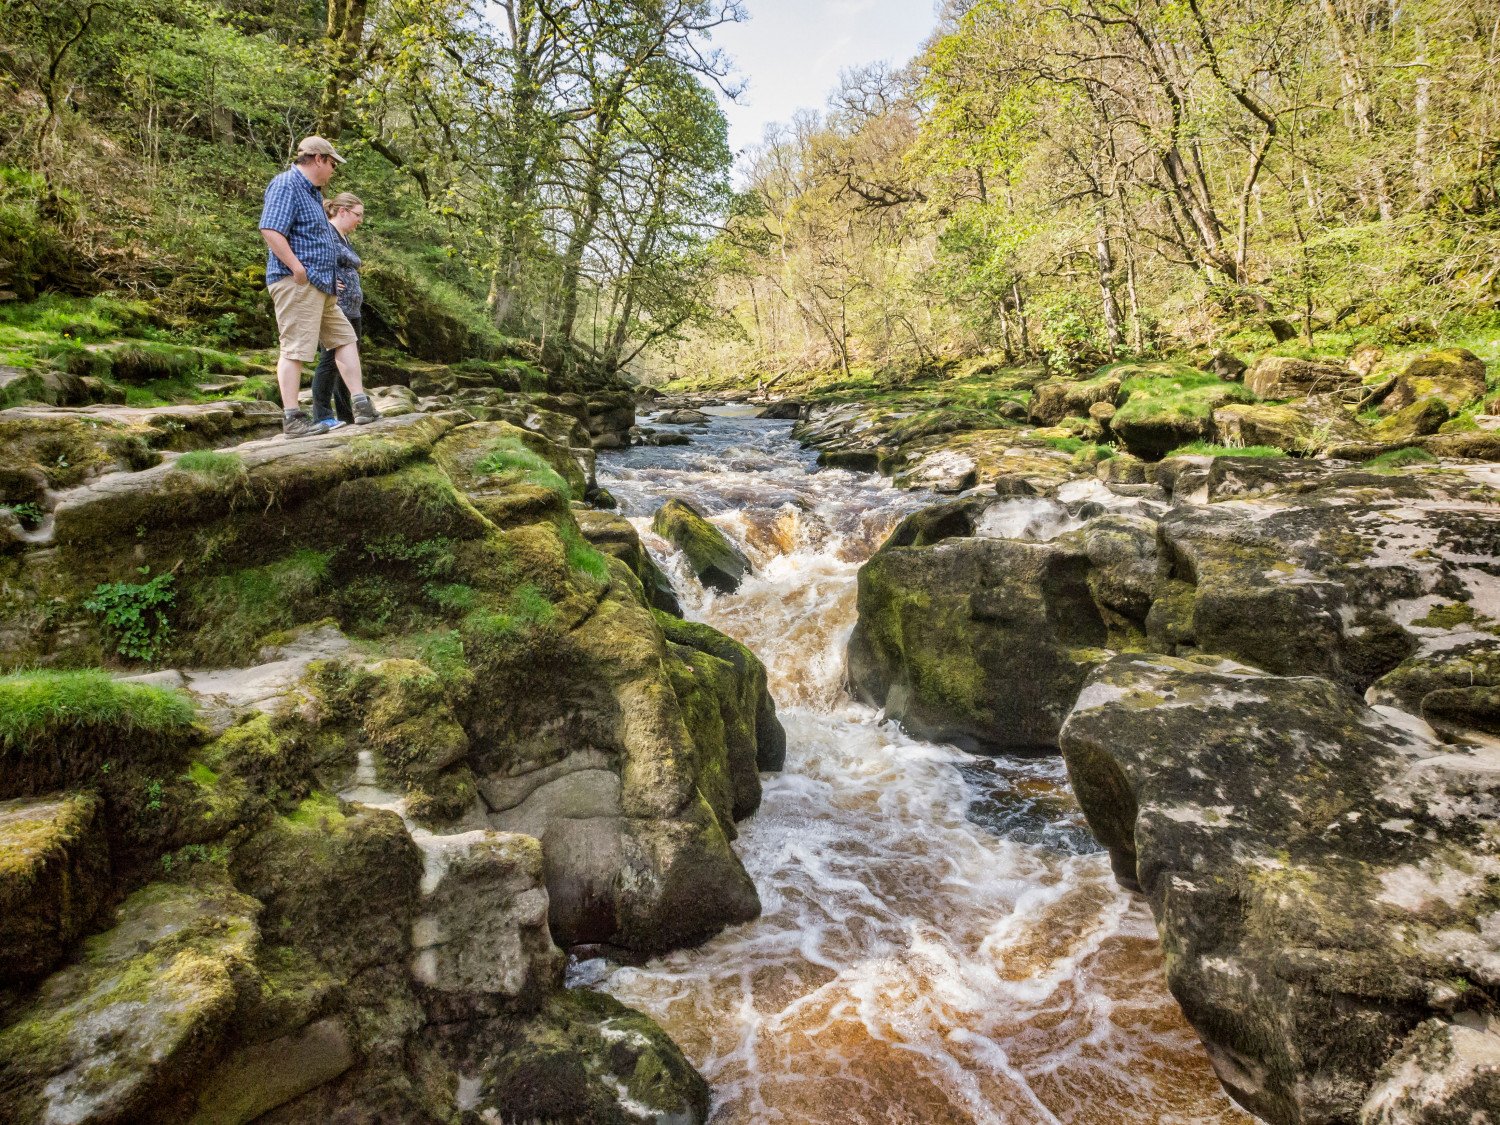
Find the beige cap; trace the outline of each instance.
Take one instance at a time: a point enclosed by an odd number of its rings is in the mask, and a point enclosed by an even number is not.
[[[338,154],[329,141],[322,137],[314,135],[304,138],[298,145],[296,155],[300,157],[308,155],[323,155],[330,156],[337,163],[341,164],[345,162],[345,158]]]

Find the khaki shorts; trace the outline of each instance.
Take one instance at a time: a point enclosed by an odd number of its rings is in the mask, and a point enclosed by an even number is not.
[[[323,292],[311,284],[300,285],[290,276],[272,284],[269,289],[273,302],[280,339],[281,358],[301,362],[310,362],[315,358],[319,345],[330,351],[346,344],[358,343],[358,337],[333,296]]]

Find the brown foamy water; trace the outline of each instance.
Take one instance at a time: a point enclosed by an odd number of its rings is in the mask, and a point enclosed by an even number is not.
[[[1206,1123],[1253,1121],[1224,1096],[1200,1045],[1167,991],[1153,923],[1144,902],[1117,888],[1072,799],[1060,760],[985,759],[909,738],[843,692],[843,651],[854,620],[856,571],[900,517],[925,501],[867,477],[840,472],[810,473],[810,459],[789,441],[784,424],[725,420],[687,447],[633,451],[602,463],[602,475],[682,594],[686,613],[742,640],[764,660],[789,738],[786,770],[765,778],[765,800],[735,845],[760,892],[764,915],[699,947],[631,968],[594,960],[573,966],[574,982],[592,982],[659,1021],[712,1083],[715,1123]],[[649,526],[650,511],[673,494],[697,504],[750,555],[757,571],[734,596],[706,594]]]

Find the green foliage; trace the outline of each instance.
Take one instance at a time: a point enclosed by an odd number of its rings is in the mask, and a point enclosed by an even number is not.
[[[46,515],[37,503],[29,501],[8,505],[9,509],[14,515],[23,528],[30,530],[40,525]]]
[[[174,574],[162,573],[141,583],[103,583],[97,586],[83,607],[98,617],[119,655],[151,663],[162,654],[172,635],[172,627],[168,616],[175,602]],[[142,567],[141,574],[149,574],[149,568]]]
[[[121,682],[98,670],[76,671],[29,671],[0,676],[0,746],[12,751],[45,745],[60,731],[108,727],[122,735],[175,733],[191,726],[194,719],[194,705],[184,693],[154,686]]]
[[[1165,457],[1196,456],[1247,457],[1270,458],[1286,457],[1286,452],[1276,447],[1255,445],[1247,446],[1227,446],[1201,441],[1197,441],[1182,446],[1167,453]]]
[[[498,438],[475,464],[475,472],[495,477],[499,483],[521,482],[548,489],[566,497],[572,493],[569,484],[546,459],[526,446],[518,437]]]
[[[500,610],[480,610],[469,615],[464,622],[465,628],[482,638],[503,643],[514,641],[550,628],[556,621],[556,607],[538,586],[528,583],[517,587],[506,600],[504,608]]]

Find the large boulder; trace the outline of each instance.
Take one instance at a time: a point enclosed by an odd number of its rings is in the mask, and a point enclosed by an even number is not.
[[[723,593],[733,593],[752,571],[751,564],[742,551],[690,504],[683,500],[670,499],[660,508],[653,519],[652,529],[681,550],[693,571],[705,585]]]
[[[1029,411],[1030,420],[1038,425],[1047,426],[1055,425],[1070,416],[1089,416],[1091,407],[1101,403],[1117,404],[1123,382],[1118,375],[1106,375],[1085,381],[1058,380],[1040,384],[1034,389]]]
[[[1453,348],[1427,353],[1414,359],[1395,380],[1379,404],[1380,413],[1388,415],[1402,411],[1425,399],[1434,398],[1442,402],[1452,413],[1456,413],[1483,396],[1486,391],[1486,371],[1484,362],[1467,349]]]
[[[1335,393],[1359,386],[1360,375],[1336,361],[1314,361],[1270,355],[1255,362],[1245,375],[1245,385],[1260,399],[1283,400],[1306,397],[1310,395]]]
[[[1360,440],[1363,433],[1359,425],[1340,403],[1319,397],[1297,405],[1266,403],[1232,403],[1215,409],[1213,416],[1214,435],[1221,444],[1232,446],[1268,446],[1298,455],[1315,455],[1334,443]]]
[[[1271,676],[1216,657],[1180,658],[1117,656],[1092,674],[1062,730],[1061,742],[1075,794],[1123,883],[1140,888],[1150,902],[1164,944],[1169,985],[1202,1038],[1224,1086],[1241,1104],[1271,1123],[1480,1120],[1495,1106],[1493,1065],[1500,1039],[1483,1019],[1500,978],[1494,871],[1500,871],[1500,778],[1491,751],[1442,744],[1407,719],[1375,711],[1328,679]],[[1430,1105],[1442,1097],[1444,1117],[1394,1114],[1396,1105]],[[1460,1082],[1439,1077],[1449,1066]]]
[[[78,961],[48,979],[0,1034],[0,1088],[5,1094],[7,1116],[16,1121],[99,1123],[182,1120],[171,1111],[224,1042],[239,1003],[251,994],[254,984],[253,958],[259,938],[254,901],[226,887],[155,884],[135,893],[120,907],[114,927],[86,942]]]
[[[927,546],[885,546],[859,570],[858,621],[849,646],[849,678],[857,697],[884,710],[913,734],[993,752],[1050,748],[1088,670],[1103,657],[1107,630],[1087,584],[1089,557],[1074,545],[981,536],[942,540]],[[1032,500],[996,500],[991,509],[1037,504]]]

